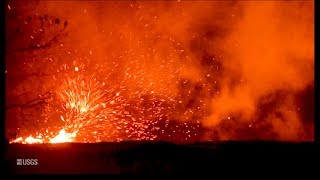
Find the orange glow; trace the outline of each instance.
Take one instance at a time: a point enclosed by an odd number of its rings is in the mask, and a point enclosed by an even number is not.
[[[104,2],[88,1],[79,3],[71,1],[31,1],[27,5],[18,1],[9,1],[7,7],[6,44],[6,134],[11,143],[44,143],[77,142],[89,143],[130,140],[153,140],[178,142],[224,140],[250,140],[254,139],[273,140],[306,141],[313,140],[314,119],[312,105],[314,86],[314,32],[313,1],[268,1],[264,2],[246,1],[212,1],[182,2],[146,1]]]
[[[31,136],[28,137],[24,139],[21,137],[18,138],[14,140],[10,141],[10,143],[16,143],[31,144],[48,143],[58,143],[73,142],[73,141],[75,137],[77,132],[69,133],[65,133],[67,132],[63,129],[59,131],[59,134],[52,138],[45,137],[50,140],[47,141],[43,139],[40,135],[35,138]]]
[[[55,137],[50,140],[50,143],[59,143],[68,142],[72,142],[75,136],[76,136],[76,132],[72,133],[65,133],[67,132],[63,129],[61,130],[60,130],[59,134]]]
[[[24,141],[25,143],[30,144],[38,143],[42,143],[44,142],[40,139],[31,137],[30,135],[29,137],[27,137]]]

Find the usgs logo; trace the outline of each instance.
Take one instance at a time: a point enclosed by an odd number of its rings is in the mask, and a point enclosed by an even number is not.
[[[17,165],[38,165],[38,159],[17,159]]]

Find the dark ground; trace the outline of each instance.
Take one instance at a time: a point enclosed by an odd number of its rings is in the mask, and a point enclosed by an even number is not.
[[[66,173],[113,174],[123,173],[126,174],[161,174],[165,173],[192,174],[211,174],[225,170],[232,173],[236,170],[240,170],[245,173],[260,172],[286,171],[292,174],[303,170],[307,170],[312,173],[319,168],[314,164],[319,162],[319,159],[315,156],[319,149],[314,143],[285,143],[263,142],[230,142],[200,143],[184,145],[179,145],[160,142],[122,142],[120,143],[107,143],[85,144],[70,143],[68,144],[40,144],[36,145],[8,144],[6,151],[6,161],[9,169],[6,171],[12,174],[31,173]],[[29,165],[21,166],[16,165],[16,159],[24,159],[22,158],[34,159],[38,159],[38,165],[34,166]]]

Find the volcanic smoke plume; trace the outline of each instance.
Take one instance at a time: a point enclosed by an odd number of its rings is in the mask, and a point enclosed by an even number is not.
[[[314,32],[313,1],[266,1],[210,1],[196,2],[158,1],[152,2],[122,1],[118,2],[102,1],[31,1],[27,3],[20,1],[8,1],[6,12],[6,135],[10,142],[32,143],[83,142],[118,141],[129,140],[156,140],[176,142],[185,142],[223,140],[262,140],[313,141],[314,113]]]

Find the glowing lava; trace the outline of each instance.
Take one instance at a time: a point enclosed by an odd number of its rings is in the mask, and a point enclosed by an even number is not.
[[[72,142],[76,135],[76,132],[72,133],[65,133],[67,132],[63,129],[62,129],[57,136],[50,140],[50,143],[59,143],[68,142]]]
[[[31,136],[27,137],[24,141],[26,142],[24,143],[30,144],[39,143],[43,143],[43,140],[42,139],[34,138]]]
[[[28,137],[24,139],[21,137],[18,138],[12,141],[9,142],[12,143],[16,143],[29,144],[33,144],[50,143],[60,143],[69,142],[73,142],[73,141],[75,137],[77,132],[69,133],[68,133],[63,129],[62,129],[57,136],[56,136],[52,138],[48,140],[50,141],[45,141],[41,135],[40,135],[35,138],[31,136]]]

